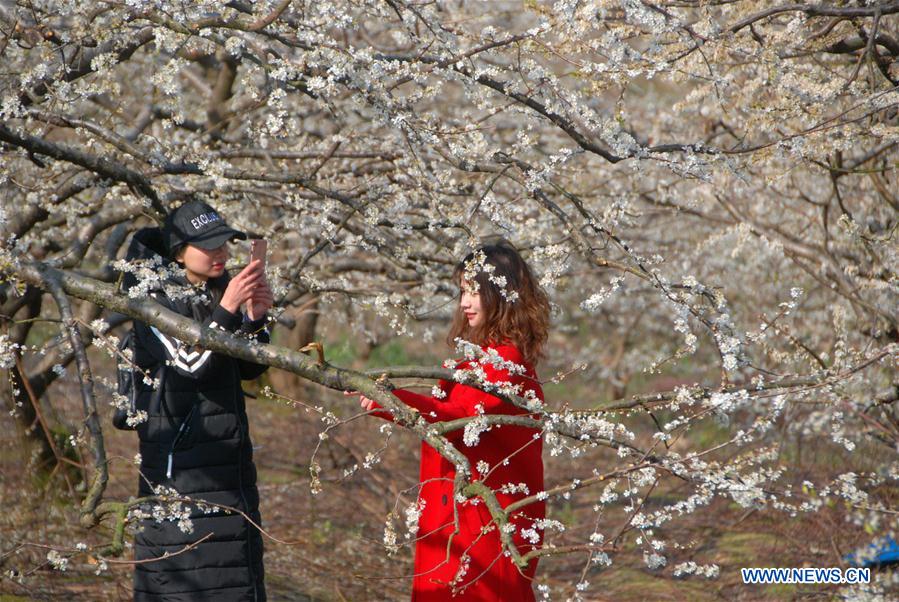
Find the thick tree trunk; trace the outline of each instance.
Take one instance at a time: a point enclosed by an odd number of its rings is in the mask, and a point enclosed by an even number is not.
[[[33,476],[40,481],[47,477],[54,469],[57,463],[52,430],[41,410],[39,403],[39,396],[32,400],[33,388],[25,380],[28,376],[20,372],[21,362],[5,370],[2,381],[6,386],[0,387],[0,396],[5,410],[12,414],[22,443],[21,449],[27,450]],[[29,286],[21,297],[11,297],[0,309],[0,313],[14,317],[9,328],[10,341],[16,344],[24,344],[34,323],[34,319],[40,317],[42,305],[42,290]],[[59,436],[64,439],[65,433],[59,432]]]
[[[317,299],[307,300],[301,298],[298,308],[291,313],[296,321],[295,327],[286,332],[276,334],[277,344],[296,350],[300,349],[314,340],[319,315]],[[277,392],[288,397],[297,398],[301,392],[308,386],[308,380],[290,372],[278,369],[272,369],[267,372],[266,377],[272,388]]]

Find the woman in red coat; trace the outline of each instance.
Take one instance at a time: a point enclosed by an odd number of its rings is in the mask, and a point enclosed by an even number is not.
[[[538,559],[533,559],[524,570],[518,568],[502,548],[499,531],[483,501],[478,498],[454,499],[453,482],[456,467],[423,441],[421,448],[419,503],[421,509],[415,551],[412,601],[470,600],[534,601],[532,585]],[[519,396],[544,399],[534,368],[541,356],[548,329],[550,303],[518,252],[505,244],[485,245],[465,258],[456,268],[455,277],[461,288],[460,300],[447,340],[452,347],[458,338],[474,344],[455,368],[482,370],[484,383],[511,383]],[[490,427],[469,423],[469,427],[446,434],[446,438],[468,459],[473,473],[470,480],[483,482],[495,492],[501,507],[544,490],[541,436],[539,430],[512,425]],[[486,414],[527,415],[527,411],[471,386],[441,380],[437,396],[427,396],[404,390],[394,390],[395,396],[433,423]],[[541,501],[520,508],[511,518],[514,544],[522,555],[538,547],[542,539],[542,521],[545,517],[545,504]],[[380,407],[373,400],[361,397],[363,407],[370,410]],[[382,411],[375,414],[390,419],[392,415]]]

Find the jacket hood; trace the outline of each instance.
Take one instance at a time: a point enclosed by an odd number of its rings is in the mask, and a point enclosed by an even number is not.
[[[161,228],[157,227],[146,227],[135,232],[133,236],[125,257],[127,260],[138,259],[152,259],[158,256],[162,258],[166,258],[168,254],[167,248]]]
[[[130,262],[135,261],[152,262],[158,265],[164,265],[168,262],[167,255],[167,250],[161,228],[155,227],[146,227],[135,232],[128,247],[124,260]],[[137,277],[132,272],[124,272],[122,289],[128,291],[138,283]]]

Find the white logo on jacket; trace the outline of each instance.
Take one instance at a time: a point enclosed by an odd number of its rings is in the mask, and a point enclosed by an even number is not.
[[[168,360],[172,365],[189,373],[194,373],[205,364],[212,354],[212,350],[198,351],[189,351],[185,349],[185,344],[177,339],[168,337],[153,326],[150,326],[151,331],[162,343],[168,356]]]

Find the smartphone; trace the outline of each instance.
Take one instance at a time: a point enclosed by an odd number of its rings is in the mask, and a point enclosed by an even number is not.
[[[267,240],[263,239],[251,239],[250,262],[257,259],[262,262],[262,267],[264,268],[266,263],[267,245]]]

